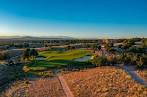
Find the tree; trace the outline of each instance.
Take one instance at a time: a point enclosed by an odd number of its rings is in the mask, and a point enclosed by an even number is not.
[[[127,55],[124,59],[124,63],[126,64],[130,64],[131,62],[131,56]]]
[[[15,64],[14,63],[12,60],[11,60],[9,60],[8,63],[10,66]]]
[[[33,49],[30,51],[30,56],[34,59],[37,55],[38,57],[38,53],[37,50]]]
[[[122,47],[123,49],[127,49],[133,45],[134,43],[130,40],[124,40],[123,43]]]
[[[110,63],[108,64],[113,64],[117,63],[117,59],[116,56],[111,54],[112,55],[107,56],[107,61]]]
[[[141,47],[143,48],[147,48],[147,40],[145,39],[143,39],[142,42]]]
[[[113,52],[117,51],[113,48],[111,46],[107,51],[112,53]]]
[[[30,46],[29,45],[28,43],[24,43],[23,46],[24,47],[26,48]]]
[[[125,64],[127,60],[128,57],[126,53],[122,53],[121,55],[120,53],[119,59],[119,63],[121,63]]]
[[[69,45],[67,47],[68,50],[71,50],[72,47]]]
[[[106,65],[107,61],[107,58],[103,56],[100,56],[93,58],[92,63],[96,65],[97,66],[102,66]]]
[[[24,52],[23,57],[24,61],[25,59],[29,60],[30,56],[30,49],[28,47]]]
[[[135,39],[129,39],[127,43],[130,45],[134,45],[136,41]]]
[[[125,53],[123,59],[123,63],[126,64],[132,64],[132,60],[133,56],[132,53]]]
[[[140,55],[139,60],[136,61],[137,65],[137,68],[142,69],[144,66],[145,61],[143,57],[142,58]]]
[[[99,50],[101,50],[101,46],[99,44],[98,49]]]
[[[131,63],[132,65],[136,65],[137,63],[136,64],[138,57],[137,55],[133,54],[131,58]]]
[[[107,43],[106,45],[105,43],[105,47],[108,52],[113,51],[113,47],[111,46]]]
[[[109,43],[110,48],[111,47],[114,47],[114,43]]]
[[[92,47],[93,50],[96,50],[97,48],[97,44],[93,44]]]

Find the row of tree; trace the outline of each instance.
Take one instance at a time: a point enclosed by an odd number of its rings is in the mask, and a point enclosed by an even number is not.
[[[26,60],[30,60],[30,58],[33,59],[35,59],[36,56],[38,56],[38,51],[34,49],[29,49],[29,48],[25,50],[23,55],[23,59]]]
[[[138,68],[144,68],[147,64],[147,55],[142,55],[130,53],[121,53],[123,54],[115,55],[101,56],[97,56],[93,58],[92,63],[96,65],[97,66],[109,65],[112,64],[110,65],[117,64],[121,64],[130,65],[128,64],[133,65],[134,65]]]
[[[117,57],[115,58],[117,62],[118,61],[120,63],[126,64],[135,65],[139,68],[143,68],[146,64],[147,66],[147,56],[144,54],[128,53],[123,53],[119,55],[117,59]]]

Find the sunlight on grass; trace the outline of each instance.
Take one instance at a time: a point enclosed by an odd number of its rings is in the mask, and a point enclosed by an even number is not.
[[[54,68],[60,68],[66,66],[68,64],[73,64],[77,65],[79,64],[83,64],[83,62],[79,62],[73,61],[73,59],[82,57],[88,55],[92,54],[90,52],[85,50],[79,49],[80,50],[76,50],[60,51],[44,51],[39,53],[40,56],[45,56],[46,58],[46,60],[42,61],[33,61],[29,64],[27,65],[30,70],[35,71],[41,71]]]
[[[89,51],[78,49],[80,50],[75,50],[61,51],[45,51],[38,53],[42,56],[45,56],[47,60],[56,60],[61,59],[68,60],[72,60],[76,58],[82,57],[86,55],[89,55],[91,53]]]

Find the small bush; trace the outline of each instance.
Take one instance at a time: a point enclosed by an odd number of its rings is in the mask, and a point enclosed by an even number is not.
[[[54,74],[51,72],[38,72],[38,75],[44,78],[50,77],[54,77]]]
[[[96,65],[97,66],[102,66],[106,65],[107,61],[107,58],[103,56],[98,56],[100,57],[95,57],[92,61],[92,63]]]
[[[27,80],[24,82],[26,85],[30,84],[29,80]]]
[[[26,66],[24,66],[23,69],[24,72],[29,72],[31,70]]]

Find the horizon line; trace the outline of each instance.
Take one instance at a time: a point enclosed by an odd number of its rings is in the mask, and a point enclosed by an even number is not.
[[[129,37],[79,37],[65,36],[61,36],[59,35],[60,36],[56,35],[52,36],[54,35],[50,36],[40,36],[26,35],[7,35],[9,36],[5,35],[3,35],[1,36],[0,34],[0,40],[3,36],[3,39],[8,38],[15,38],[28,37],[41,38],[65,38],[78,39],[125,39],[138,38],[147,38],[147,37],[135,36],[134,38],[133,36]]]

